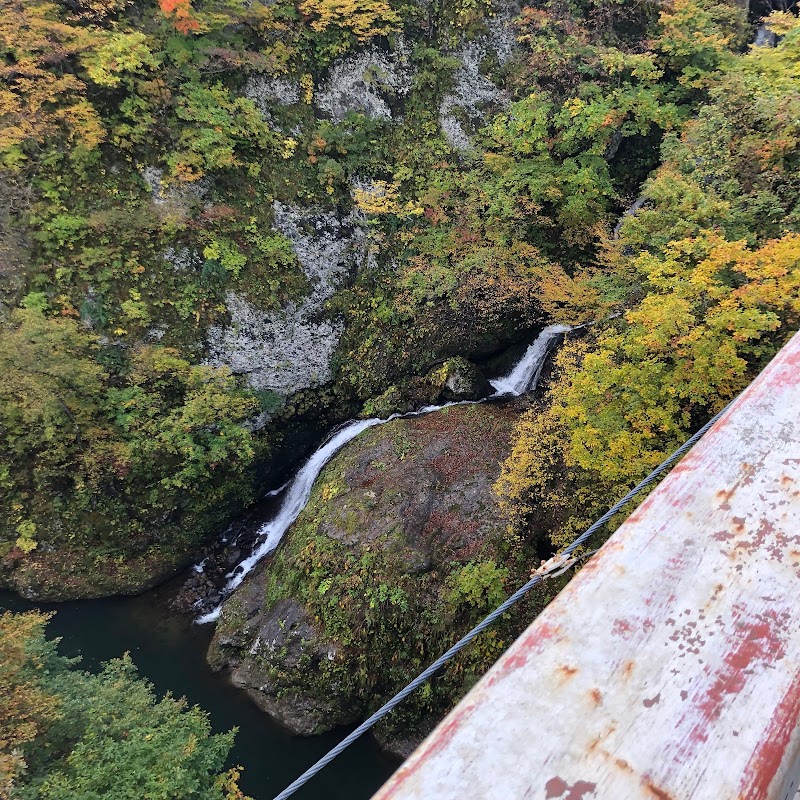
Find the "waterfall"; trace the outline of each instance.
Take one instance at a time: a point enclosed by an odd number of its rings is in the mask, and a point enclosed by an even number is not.
[[[552,325],[543,329],[533,343],[529,346],[521,359],[506,376],[490,381],[491,385],[496,390],[494,396],[519,395],[533,388],[537,385],[547,355],[553,342],[557,336],[570,330],[570,326],[562,325]]]
[[[395,414],[385,419],[376,418],[349,421],[333,433],[310,457],[290,482],[268,494],[274,496],[286,488],[286,494],[276,515],[261,526],[257,533],[256,544],[251,554],[238,564],[236,568],[226,576],[228,581],[222,592],[223,600],[239,586],[260,560],[275,550],[285,533],[297,518],[309,500],[314,482],[324,467],[339,450],[361,433],[369,428],[383,424],[397,418],[419,416],[440,410],[445,407],[483,401],[461,401],[429,406],[406,414]],[[528,348],[520,360],[507,375],[490,382],[495,391],[492,397],[518,396],[534,388],[538,382],[547,354],[557,336],[570,330],[567,325],[551,325],[541,331],[537,338]],[[222,600],[215,608],[195,620],[198,625],[216,621],[221,613]],[[194,568],[202,571],[202,564]]]

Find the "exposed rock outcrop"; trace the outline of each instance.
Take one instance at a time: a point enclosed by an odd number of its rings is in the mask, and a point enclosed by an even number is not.
[[[484,111],[489,107],[505,106],[508,101],[506,93],[492,82],[482,71],[482,63],[490,55],[501,65],[506,64],[511,58],[516,41],[512,21],[517,10],[516,6],[509,6],[489,22],[487,33],[474,41],[466,42],[452,56],[460,62],[454,76],[455,83],[451,91],[443,97],[439,110],[439,120],[442,130],[452,147],[459,150],[468,150],[471,145],[469,129],[478,127],[484,119]]]
[[[226,299],[230,320],[229,326],[210,328],[208,336],[208,362],[214,366],[227,365],[235,373],[244,375],[254,389],[269,389],[285,396],[300,389],[327,383],[332,377],[330,360],[342,334],[342,323],[325,317],[322,306],[347,276],[369,261],[366,234],[361,216],[355,211],[343,217],[328,211],[292,207],[275,202],[274,206],[275,228],[289,239],[311,287],[310,293],[298,303],[291,302],[277,311],[262,311],[237,292],[229,292]]]
[[[507,581],[516,582],[517,550],[505,540],[506,526],[491,488],[507,451],[515,412],[507,406],[476,405],[449,408],[423,417],[400,419],[362,434],[331,461],[319,477],[309,503],[272,559],[261,564],[226,602],[208,657],[213,667],[229,669],[233,682],[245,689],[259,706],[296,733],[310,734],[355,721],[413,675],[502,595]],[[421,736],[472,681],[482,654],[472,654],[466,662],[453,663],[425,698],[412,700],[404,712],[413,725],[383,729],[382,740],[402,752],[418,741],[407,734],[410,728]]]
[[[485,376],[477,367],[466,359],[461,357],[456,357],[447,360],[438,372],[442,380],[441,398],[447,401],[469,401],[482,399],[492,394],[492,388]]]
[[[401,37],[394,51],[384,52],[374,47],[336,62],[330,70],[328,77],[318,89],[315,99],[315,107],[334,121],[342,121],[349,112],[363,113],[372,119],[392,119],[391,102],[402,98],[410,91],[412,74],[410,62],[410,49]]]

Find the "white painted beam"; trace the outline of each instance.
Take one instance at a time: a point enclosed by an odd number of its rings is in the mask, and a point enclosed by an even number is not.
[[[794,796],[800,763],[800,340],[797,334],[726,413],[378,793],[374,800],[591,800],[729,800],[782,800]]]

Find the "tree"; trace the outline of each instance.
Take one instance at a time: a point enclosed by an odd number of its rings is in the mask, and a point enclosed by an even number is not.
[[[400,15],[384,0],[302,0],[299,6],[301,13],[310,18],[312,30],[324,31],[331,27],[338,27],[350,31],[361,43],[375,36],[386,35],[396,30],[400,21]]]
[[[60,717],[58,697],[44,689],[40,682],[41,673],[53,658],[52,648],[44,641],[43,631],[48,617],[40,614],[26,614],[14,615],[5,612],[0,618],[0,718],[0,799],[8,800],[14,787],[24,778],[27,768],[23,750]]]
[[[159,0],[159,6],[164,15],[171,19],[176,29],[181,33],[185,35],[194,32],[199,31],[201,27],[200,22],[195,15],[192,7],[191,0]]]
[[[172,174],[183,180],[196,180],[209,170],[223,170],[247,165],[255,176],[259,168],[257,161],[247,159],[248,155],[270,149],[277,141],[252,101],[244,97],[232,97],[228,89],[219,83],[209,86],[194,84],[185,85],[177,102],[176,116],[184,122],[178,141],[178,152],[169,157]]]
[[[37,307],[14,310],[0,340],[0,453],[3,552],[31,553],[42,540],[52,547],[79,544],[103,552],[136,553],[156,543],[174,546],[173,536],[198,543],[230,506],[250,499],[250,486],[245,473],[255,454],[252,434],[241,424],[259,408],[253,394],[239,389],[228,371],[190,365],[176,350],[153,345],[136,350],[123,375],[109,375],[99,364],[100,351],[96,338],[74,319],[48,316]],[[195,521],[159,538],[156,520],[177,517],[182,511]],[[29,306],[37,305],[36,295],[29,297]]]
[[[236,731],[212,735],[207,713],[169,695],[158,700],[151,684],[139,677],[129,656],[106,663],[98,675],[75,670],[74,663],[56,654],[55,643],[43,637],[48,616],[33,612],[16,615],[5,612],[0,618],[0,684],[5,702],[0,707],[0,765],[10,765],[15,772],[0,772],[9,793],[20,800],[99,800],[112,797],[116,800],[246,800],[236,785],[237,769],[224,771],[225,762]]]
[[[522,525],[531,524],[535,530],[550,529],[550,539],[561,547],[601,512],[612,496],[621,494],[650,471],[687,437],[697,421],[712,415],[743,390],[791,331],[800,326],[800,234],[791,233],[751,250],[744,241],[729,242],[713,232],[668,244],[664,258],[644,253],[634,263],[644,282],[645,293],[640,303],[626,313],[623,320],[597,336],[591,347],[581,343],[560,355],[558,377],[545,407],[527,413],[518,428],[516,442],[497,485],[510,514]]]
[[[27,152],[31,144],[49,142],[52,148],[62,138],[75,153],[85,153],[96,148],[106,136],[100,116],[85,95],[85,83],[75,75],[74,65],[77,57],[92,47],[97,42],[95,30],[64,22],[59,5],[45,0],[22,2],[18,0],[1,0],[0,5],[0,50],[4,58],[0,70],[3,86],[0,90],[0,155],[7,166],[19,166],[28,156]]]
[[[4,489],[4,524],[18,547],[27,551],[35,548],[37,540],[35,507],[52,496],[53,489],[63,481],[71,481],[80,469],[81,456],[108,432],[103,406],[105,373],[95,359],[97,348],[95,338],[72,319],[47,317],[38,307],[13,310],[0,338],[0,371],[4,377],[0,384],[0,484]]]

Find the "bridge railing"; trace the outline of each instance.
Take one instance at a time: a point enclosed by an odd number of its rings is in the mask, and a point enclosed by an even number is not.
[[[588,800],[781,799],[794,797],[800,772],[800,383],[800,337],[796,335],[765,370],[378,793],[375,800],[524,800]]]

